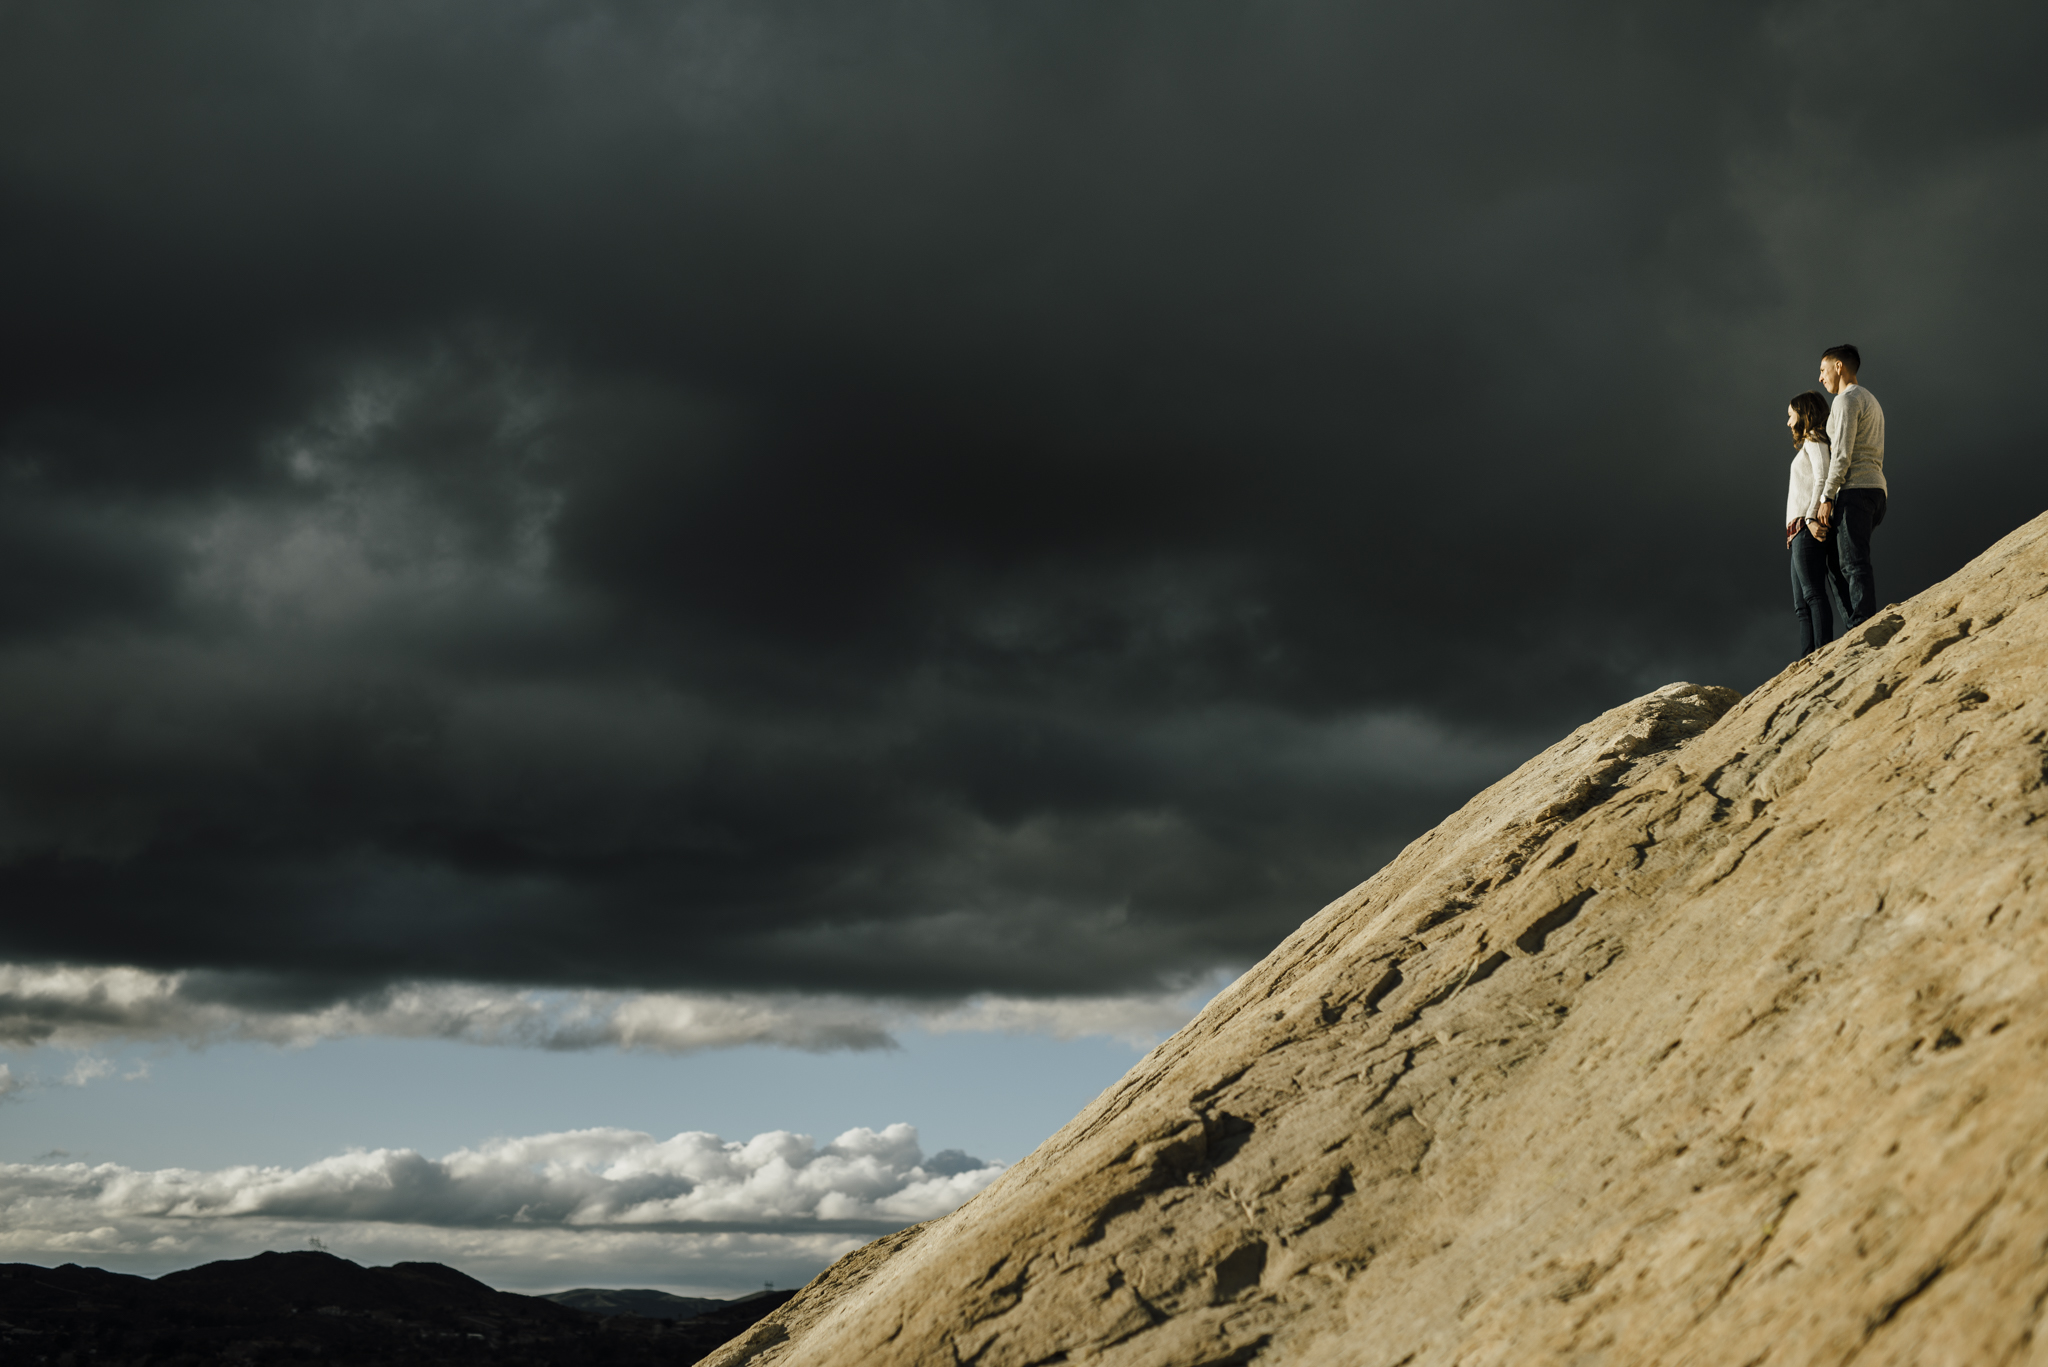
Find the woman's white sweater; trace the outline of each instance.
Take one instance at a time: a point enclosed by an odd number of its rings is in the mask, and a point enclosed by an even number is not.
[[[1823,441],[1807,440],[1794,455],[1791,464],[1785,518],[1786,523],[1817,516],[1820,492],[1828,470],[1831,448]]]

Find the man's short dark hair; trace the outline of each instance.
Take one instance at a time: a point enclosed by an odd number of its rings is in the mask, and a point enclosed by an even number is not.
[[[1837,359],[1850,374],[1860,373],[1860,353],[1854,345],[1842,344],[1823,351],[1822,360]]]

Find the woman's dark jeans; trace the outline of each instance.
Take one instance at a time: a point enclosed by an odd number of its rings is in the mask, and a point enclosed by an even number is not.
[[[1807,655],[1834,639],[1834,617],[1829,598],[1829,583],[1841,581],[1841,572],[1837,564],[1833,537],[1826,543],[1815,541],[1803,524],[1795,535],[1790,548],[1790,568],[1794,607],[1801,629],[1800,657]]]

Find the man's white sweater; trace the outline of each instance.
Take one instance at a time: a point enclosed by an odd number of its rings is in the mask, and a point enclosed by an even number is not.
[[[1884,473],[1884,415],[1878,402],[1867,389],[1851,383],[1834,398],[1826,425],[1831,456],[1819,501],[1833,502],[1842,488],[1872,488],[1889,493]]]

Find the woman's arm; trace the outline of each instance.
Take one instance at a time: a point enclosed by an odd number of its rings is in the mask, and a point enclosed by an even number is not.
[[[1802,448],[1802,453],[1806,458],[1813,477],[1812,493],[1803,516],[1810,521],[1819,519],[1824,482],[1830,472],[1830,449],[1827,444],[1817,440],[1809,439]]]

